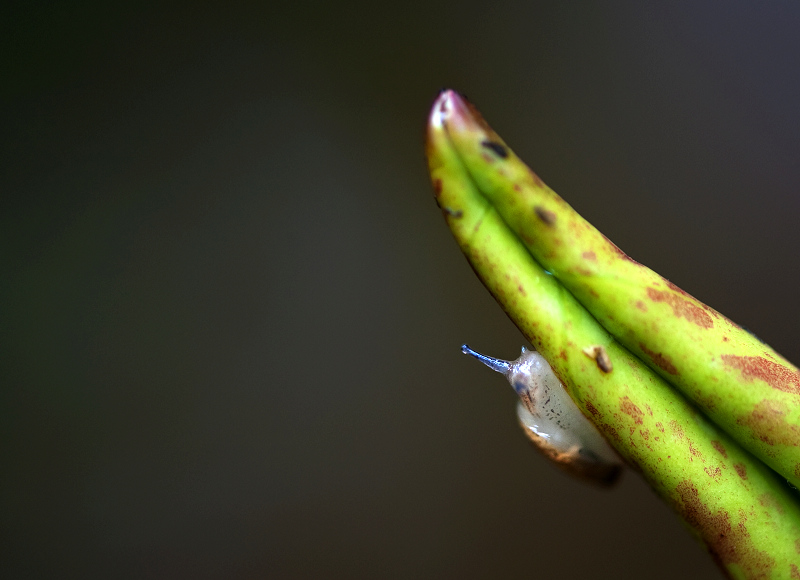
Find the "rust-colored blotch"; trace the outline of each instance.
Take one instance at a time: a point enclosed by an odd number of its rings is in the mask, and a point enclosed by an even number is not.
[[[782,445],[800,447],[800,427],[785,420],[786,408],[778,402],[765,399],[755,405],[750,413],[739,418],[737,423],[751,429],[755,437],[770,445]]]
[[[648,297],[655,302],[663,302],[667,304],[672,308],[673,312],[676,317],[682,317],[702,328],[713,328],[713,322],[712,317],[701,307],[680,295],[664,290],[658,290],[648,286],[647,291]]]
[[[767,383],[775,389],[785,392],[800,395],[800,373],[796,370],[772,361],[762,357],[729,355],[721,355],[721,360],[727,365],[741,371],[742,377],[749,380],[758,379]]]
[[[753,544],[746,526],[741,522],[736,526],[731,525],[729,513],[721,509],[715,513],[701,500],[697,489],[690,480],[683,480],[676,488],[680,502],[679,508],[687,522],[699,532],[715,560],[722,566],[737,563],[748,578],[768,578],[775,565],[775,560],[766,552],[758,550]]]
[[[653,351],[647,348],[647,346],[640,342],[639,345],[640,349],[652,360],[654,364],[669,374],[674,375],[678,375],[678,370],[667,356]]]
[[[620,408],[622,412],[632,417],[635,423],[639,425],[643,423],[642,416],[643,418],[643,413],[639,407],[631,401],[628,396],[623,396],[620,401]]]

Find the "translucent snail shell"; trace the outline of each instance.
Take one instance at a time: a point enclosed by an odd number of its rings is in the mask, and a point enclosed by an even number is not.
[[[582,479],[601,485],[611,485],[619,478],[623,465],[622,460],[593,424],[584,416],[568,394],[546,360],[536,351],[523,348],[520,357],[514,361],[507,361],[482,355],[464,344],[461,351],[476,358],[494,370],[504,374],[520,398],[517,408],[517,415],[523,430],[535,447],[564,470]]]

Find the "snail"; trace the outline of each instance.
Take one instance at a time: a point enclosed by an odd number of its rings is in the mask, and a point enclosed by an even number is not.
[[[594,425],[582,413],[570,397],[548,363],[539,352],[522,347],[521,357],[513,361],[501,360],[478,353],[465,344],[461,348],[462,352],[472,356],[506,377],[520,398],[517,408],[518,419],[524,431],[534,446],[548,458],[569,473],[587,481],[601,485],[611,485],[619,478],[623,465],[622,460]]]

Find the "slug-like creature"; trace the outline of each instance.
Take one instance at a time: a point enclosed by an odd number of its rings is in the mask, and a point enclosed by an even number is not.
[[[503,374],[515,390],[520,399],[517,409],[518,419],[526,434],[535,447],[564,470],[585,480],[602,485],[611,485],[617,480],[621,472],[623,464],[621,459],[593,424],[584,416],[568,394],[546,360],[536,351],[522,348],[521,356],[515,361],[507,361],[482,355],[464,344],[461,351],[476,358],[492,369]]]

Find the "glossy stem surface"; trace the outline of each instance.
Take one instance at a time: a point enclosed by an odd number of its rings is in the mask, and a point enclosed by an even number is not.
[[[514,155],[468,103],[453,91],[444,91],[434,104],[428,123],[426,150],[436,200],[460,248],[485,286],[532,344],[543,355],[580,409],[600,430],[630,465],[639,470],[655,491],[680,514],[725,571],[735,578],[792,578],[800,558],[800,512],[795,495],[777,477],[775,473],[694,408],[681,394],[615,339],[556,277],[545,271],[526,245],[525,234],[514,231],[475,174],[490,172],[514,192],[521,179],[507,163]],[[545,224],[559,218],[550,207],[527,207],[528,219]],[[610,373],[586,353],[601,347],[613,366]],[[467,140],[478,153],[481,163],[460,151]],[[525,168],[527,183],[540,183],[533,173]]]

